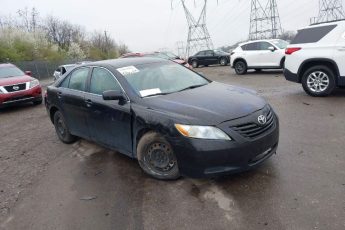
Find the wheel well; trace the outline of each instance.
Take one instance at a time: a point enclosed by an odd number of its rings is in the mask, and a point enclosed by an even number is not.
[[[50,118],[52,123],[54,124],[54,116],[55,114],[58,110],[58,108],[54,107],[53,106],[50,110]]]
[[[335,76],[336,76],[336,80],[339,75],[339,71],[336,65],[336,64],[331,61],[327,60],[313,60],[315,61],[310,61],[302,64],[302,65],[300,68],[298,76],[299,76],[299,83],[300,83],[305,72],[310,68],[314,66],[321,65],[323,65],[327,67],[332,70]]]
[[[137,134],[135,138],[136,141],[134,146],[135,158],[136,156],[136,152],[137,146],[141,138],[147,133],[153,131],[152,129],[148,128],[144,128],[140,130]]]
[[[239,61],[243,61],[246,65],[247,67],[247,61],[246,63],[245,59],[242,58],[238,58],[234,60],[233,65],[234,65]]]

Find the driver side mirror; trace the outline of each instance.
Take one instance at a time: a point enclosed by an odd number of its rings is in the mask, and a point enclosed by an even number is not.
[[[32,72],[30,71],[25,71],[25,74],[29,76],[32,76]]]
[[[276,50],[273,46],[269,46],[271,47],[268,47],[268,51],[269,50],[273,52]]]
[[[104,100],[115,100],[124,101],[126,99],[122,92],[123,91],[117,90],[111,90],[103,92],[102,96]]]

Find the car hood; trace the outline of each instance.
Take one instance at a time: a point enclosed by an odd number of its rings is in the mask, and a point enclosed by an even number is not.
[[[263,108],[267,104],[265,100],[256,95],[255,91],[228,85],[216,82],[213,82],[208,85],[193,89],[166,95],[144,98],[146,105],[149,109],[156,110],[160,112],[167,113],[173,117],[184,117],[190,124],[199,125],[216,125],[231,120],[246,116]]]
[[[26,75],[22,75],[24,76],[19,76],[4,78],[0,78],[0,86],[3,86],[17,84],[28,82],[33,80],[35,79],[31,77]]]

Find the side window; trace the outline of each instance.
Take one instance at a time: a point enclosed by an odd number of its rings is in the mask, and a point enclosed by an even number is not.
[[[70,75],[66,77],[60,85],[60,87],[68,88],[70,79]]]
[[[246,49],[244,50],[249,51],[254,51],[258,50],[258,42],[256,42],[252,43],[246,44]]]
[[[206,56],[214,56],[214,52],[210,50],[208,51],[206,51]]]
[[[197,56],[205,56],[205,51],[202,51],[198,53]]]
[[[310,43],[314,43],[319,41],[332,31],[333,29],[337,27],[337,25],[329,25],[325,26],[321,26],[308,28],[300,30],[298,32],[296,36],[292,41],[291,44],[299,44]]]
[[[96,94],[101,96],[103,92],[109,90],[121,90],[121,88],[119,84],[112,74],[107,70],[102,68],[94,68],[92,74],[90,88],[90,93]]]
[[[268,50],[269,47],[275,47],[273,45],[267,42],[259,42],[258,45],[259,45],[258,50]]]
[[[90,68],[79,68],[81,69],[77,69],[71,73],[70,78],[69,84],[69,88],[72,89],[81,91],[85,91],[86,87],[86,82],[88,77],[89,69]]]
[[[66,69],[64,67],[60,68],[62,69],[61,73],[64,74],[66,73]]]

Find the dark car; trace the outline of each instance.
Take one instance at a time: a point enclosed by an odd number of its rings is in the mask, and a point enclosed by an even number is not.
[[[230,63],[230,54],[219,50],[204,50],[206,51],[201,51],[194,55],[188,58],[188,63],[194,68],[196,68],[200,66],[206,66],[210,65],[219,64],[223,66],[228,65],[226,64]]]
[[[29,71],[24,72],[14,65],[9,63],[0,64],[0,108],[12,105],[31,102],[35,105],[42,104],[42,90],[39,81],[31,76],[31,72]]]
[[[131,58],[96,62],[77,67],[52,85],[47,88],[46,107],[60,140],[65,143],[72,143],[79,137],[94,141],[106,147],[113,149],[138,160],[140,165],[145,172],[158,179],[175,179],[182,175],[192,177],[210,177],[249,170],[259,165],[276,152],[279,136],[279,124],[277,116],[265,100],[249,90],[211,81],[204,77],[182,66],[168,60],[153,58]]]

